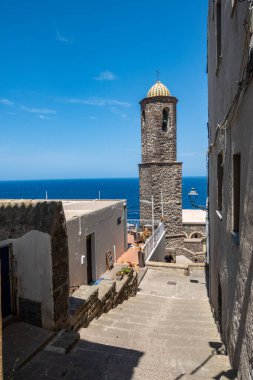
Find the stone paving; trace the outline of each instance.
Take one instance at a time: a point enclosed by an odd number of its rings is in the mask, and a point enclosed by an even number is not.
[[[232,372],[215,324],[213,320],[206,292],[204,275],[199,272],[194,275],[194,282],[188,277],[173,270],[148,269],[136,297],[132,298],[93,321],[88,328],[79,329],[80,340],[74,348],[67,354],[63,354],[44,350],[22,369],[17,372],[13,378],[18,380],[45,379],[54,380],[58,379],[71,380],[156,380],[203,379],[236,379]]]

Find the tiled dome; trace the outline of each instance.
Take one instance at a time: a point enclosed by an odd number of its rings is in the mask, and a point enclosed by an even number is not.
[[[165,96],[171,96],[171,95],[168,89],[161,81],[157,81],[150,89],[148,92],[147,97]]]

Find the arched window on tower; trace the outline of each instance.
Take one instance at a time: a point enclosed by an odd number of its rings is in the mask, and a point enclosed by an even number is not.
[[[168,108],[164,108],[163,111],[163,119],[162,130],[165,132],[167,132],[168,128],[169,114],[169,110]]]
[[[143,129],[145,125],[145,111],[142,112],[141,123]]]

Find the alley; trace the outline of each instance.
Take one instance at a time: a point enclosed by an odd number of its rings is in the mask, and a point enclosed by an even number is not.
[[[44,350],[22,369],[17,372],[13,379],[47,379],[54,380],[58,379],[71,380],[83,379],[96,380],[140,380],[219,379],[234,379],[216,327],[211,312],[206,289],[204,273],[196,271],[192,276],[186,276],[182,273],[149,268],[141,284],[139,291],[136,297],[130,299],[108,313],[103,315],[97,320],[92,321],[89,327],[79,329],[80,340],[77,344],[67,355]]]

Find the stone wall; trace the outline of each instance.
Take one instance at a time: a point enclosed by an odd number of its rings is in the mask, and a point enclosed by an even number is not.
[[[176,107],[177,99],[173,97],[156,97],[154,98],[146,98],[141,101],[141,113],[142,117],[141,124],[142,148],[142,162],[159,161],[176,161]],[[165,108],[169,114],[167,131],[163,131],[163,111]]]
[[[179,254],[183,241],[182,226],[182,163],[176,161],[177,157],[176,150],[176,110],[177,98],[170,96],[157,96],[155,97],[147,97],[140,102],[141,106],[141,125],[142,147],[142,162],[139,166],[140,190],[140,217],[143,224],[151,224],[152,216],[152,210],[151,201],[151,197],[154,196],[154,218],[157,225],[162,218],[165,225],[166,235],[166,249],[169,249],[174,255]],[[166,125],[164,125],[164,111],[169,116]]]
[[[182,254],[187,258],[193,262],[191,263],[205,263],[206,259],[206,252],[201,251],[197,252],[196,252],[184,247],[182,250]]]
[[[182,233],[182,184],[181,180],[182,176],[182,164],[177,162],[162,162],[160,163],[144,163],[139,165],[140,189],[140,199],[151,201],[152,194],[154,197],[154,218],[157,222],[162,219],[164,222],[166,233],[166,247],[176,251],[179,254],[178,248],[182,245],[184,236]],[[142,220],[152,220],[152,208],[150,203],[142,202],[140,204],[140,214]],[[162,198],[163,200],[163,212],[162,209]],[[164,216],[162,217],[162,212]]]
[[[184,248],[188,249],[196,253],[204,251],[203,242],[204,244],[203,239],[184,239]]]
[[[195,224],[197,223],[191,224],[187,224],[183,223],[182,230],[183,228],[183,232],[187,235],[185,237],[188,239],[190,239],[192,233],[197,232],[201,233],[204,238],[206,235],[206,225],[204,224]]]
[[[154,198],[154,219],[158,221],[162,219],[162,201],[161,196],[163,199],[163,213],[164,215],[163,220],[167,229],[167,233],[170,235],[174,235],[182,232],[182,199],[181,195],[182,187],[181,189],[182,163],[146,163],[139,165],[140,189],[140,199],[150,201],[153,194]],[[152,208],[150,203],[141,202],[140,209],[141,219],[152,220]]]
[[[89,286],[83,285],[70,296],[70,320],[69,329],[76,330],[81,327],[87,327],[94,318],[99,318],[103,313],[107,313],[110,309],[115,307],[132,296],[136,295],[138,286],[137,273],[132,269],[130,273],[121,280],[108,281],[108,280],[103,281],[98,285]]]
[[[49,290],[42,302],[52,303],[52,318],[48,315],[47,325],[43,326],[43,319],[41,323],[43,327],[52,328],[58,330],[65,327],[68,323],[68,298],[69,286],[68,263],[68,253],[67,236],[65,218],[61,202],[53,201],[7,201],[0,201],[0,240],[1,244],[13,244],[13,247],[22,240],[23,253],[22,258],[18,256],[18,248],[16,251],[16,256],[17,268],[30,262],[32,255],[38,252],[36,247],[36,252],[29,246],[30,238],[26,241],[24,237],[34,234],[40,234],[46,237],[50,236],[48,247],[48,262],[51,267],[46,267],[44,261],[39,264],[40,256],[36,258],[40,270],[44,272],[38,276],[36,284],[30,283],[31,293],[34,285],[40,288],[42,294],[45,287],[49,285]],[[35,303],[38,304],[37,300],[29,299],[19,299],[19,303],[16,301],[26,318],[26,322],[33,323],[35,320],[37,325],[41,308],[41,304],[34,308]],[[18,288],[22,283],[22,279],[29,281],[27,272],[19,271],[16,281]],[[39,315],[33,315],[37,310]],[[48,280],[48,273],[52,275]],[[27,249],[24,248],[27,243]],[[36,265],[33,270],[36,271]],[[19,289],[16,290],[18,295]],[[28,319],[30,314],[31,320]],[[41,293],[41,299],[43,298]]]
[[[248,74],[249,70],[241,70],[243,61],[248,62],[249,47],[245,34],[245,25],[249,25],[249,19],[245,24],[245,19],[249,12],[249,1],[240,2],[235,0],[233,9],[231,1],[221,1],[222,29],[221,27],[222,57],[216,58],[216,15],[215,2],[209,0],[208,56],[209,126],[209,221],[210,229],[209,240],[210,252],[209,256],[210,278],[210,300],[233,367],[238,369],[238,379],[252,379],[253,337],[252,327],[253,313],[253,295],[252,291],[253,277],[253,155],[253,130],[252,126],[253,110],[253,86],[252,77],[248,81],[247,88],[241,94],[238,108],[234,114],[231,122],[226,124],[226,132],[216,126],[222,123],[238,91],[245,84],[241,82],[241,73]],[[233,217],[234,213],[233,188],[234,181],[233,168],[233,155],[241,153],[239,231],[233,232]],[[217,214],[218,202],[217,170],[219,154],[222,154],[223,161],[222,208]]]

